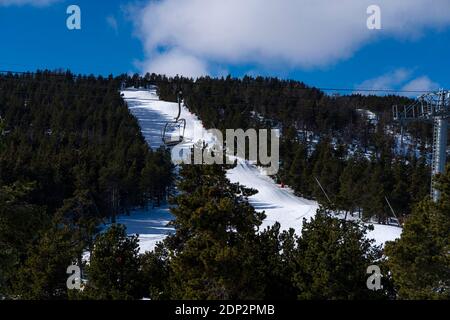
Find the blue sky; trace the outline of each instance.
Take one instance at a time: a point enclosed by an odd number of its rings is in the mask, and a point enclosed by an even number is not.
[[[428,90],[444,87],[450,89],[450,9],[444,16],[441,12],[422,13],[424,2],[420,0],[409,0],[403,8],[390,7],[386,0],[382,0],[382,30],[357,29],[367,18],[360,8],[350,4],[344,13],[318,8],[319,12],[325,11],[330,15],[319,19],[307,18],[316,11],[300,13],[297,22],[290,15],[297,3],[309,0],[281,0],[266,10],[244,5],[230,0],[226,7],[209,7],[200,0],[165,0],[157,2],[146,0],[74,1],[30,0],[0,0],[0,69],[22,71],[62,68],[85,74],[114,74],[151,71],[192,75],[204,74],[241,76],[245,74],[272,76],[296,79],[319,87]],[[71,4],[80,5],[82,29],[70,31],[66,27],[66,8]],[[441,11],[446,9],[449,1],[435,0],[442,5]],[[355,11],[361,14],[353,23],[346,23],[353,17]],[[266,16],[265,20],[253,19],[253,15]],[[279,6],[279,2],[285,2],[286,12]],[[399,23],[404,14],[410,18]],[[284,13],[289,21],[283,22]],[[279,17],[271,12],[281,12]]]
[[[1,38],[0,63],[1,69],[12,70],[34,70],[38,68],[68,68],[78,73],[115,74],[133,71],[138,71],[133,63],[135,59],[142,59],[142,47],[140,41],[133,35],[133,27],[131,22],[126,20],[121,9],[121,1],[78,1],[81,11],[81,30],[68,30],[66,26],[67,15],[66,10],[70,3],[65,1],[42,7],[37,7],[28,5],[0,7],[0,30]],[[114,17],[117,21],[117,32],[108,22],[108,17]]]

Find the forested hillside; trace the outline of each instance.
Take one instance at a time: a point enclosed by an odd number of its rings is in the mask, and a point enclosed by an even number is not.
[[[136,76],[124,79],[128,85],[141,86],[156,84],[162,99],[175,101],[177,91],[181,89],[188,107],[201,118],[206,127],[222,129],[231,128],[279,128],[282,132],[280,153],[281,169],[275,179],[292,187],[300,197],[317,199],[324,205],[349,213],[363,213],[365,218],[375,218],[383,224],[392,214],[385,197],[392,205],[398,216],[408,216],[415,204],[428,195],[431,181],[427,157],[430,151],[431,125],[412,123],[406,127],[404,135],[410,137],[410,143],[401,144],[399,127],[393,123],[391,114],[392,106],[411,103],[411,99],[398,96],[328,95],[317,89],[296,81],[285,81],[274,78],[246,77],[242,79],[226,78],[216,79],[207,77],[198,79],[174,78],[148,74],[143,78]],[[316,182],[316,178],[320,181],[331,199],[330,203]],[[367,116],[367,112],[372,112],[372,118]]]
[[[51,285],[60,286],[65,284],[65,270],[75,259],[80,262],[82,251],[90,247],[98,227],[103,222],[114,221],[117,215],[152,201],[158,202],[165,197],[172,180],[171,175],[172,166],[168,153],[164,150],[150,150],[143,137],[136,120],[129,112],[118,91],[121,83],[113,78],[77,76],[70,73],[39,72],[31,74],[8,74],[0,76],[0,114],[2,121],[0,164],[0,294],[7,293],[36,298],[62,294],[54,291]],[[39,286],[40,276],[53,279],[46,289]]]
[[[370,291],[365,287],[366,267],[380,258],[380,251],[372,246],[372,242],[364,238],[367,228],[358,223],[339,220],[325,211],[320,212],[315,219],[305,225],[299,238],[293,230],[281,232],[279,223],[265,230],[258,229],[264,217],[264,213],[257,213],[247,200],[255,191],[228,180],[225,175],[225,167],[216,165],[205,166],[185,165],[180,168],[180,179],[178,183],[179,196],[174,199],[173,213],[176,219],[171,223],[176,227],[176,233],[159,245],[155,251],[139,256],[133,253],[136,247],[135,239],[125,240],[121,230],[111,230],[101,238],[100,249],[94,250],[92,273],[96,276],[81,295],[90,295],[104,298],[127,297],[140,294],[155,300],[163,299],[188,300],[229,300],[268,299],[279,300],[308,299],[375,299],[386,298],[391,294],[388,290],[381,292]],[[105,268],[96,263],[105,259],[107,237],[109,245],[119,248],[118,252],[130,257],[124,267]],[[113,275],[126,274],[129,281],[107,281],[118,277]],[[137,278],[141,281],[131,281]]]
[[[450,283],[448,249],[449,237],[450,169],[439,178],[441,201],[434,203],[428,199],[429,174],[425,156],[414,152],[403,154],[396,152],[392,134],[394,130],[388,115],[391,103],[408,103],[407,98],[349,96],[331,97],[297,82],[258,78],[180,80],[158,76],[109,78],[76,76],[69,73],[39,72],[30,74],[0,76],[0,299],[333,299],[448,299]],[[250,206],[249,199],[256,191],[228,180],[224,166],[180,166],[178,180],[172,177],[172,166],[167,149],[151,150],[145,142],[135,118],[131,116],[118,91],[123,84],[131,86],[158,85],[162,98],[174,101],[177,89],[182,88],[188,105],[210,128],[280,128],[282,132],[281,156],[282,170],[275,178],[292,186],[300,196],[317,198],[323,205],[315,217],[303,223],[301,232],[281,231],[279,223],[261,231],[265,214]],[[166,197],[168,189],[175,182],[178,194],[171,198],[174,232],[152,252],[139,253],[139,236],[128,236],[124,226],[113,224],[99,233],[103,221],[114,221],[117,215]],[[382,223],[389,214],[384,197],[389,198],[397,212],[408,214],[401,239],[386,245],[384,252],[365,236],[370,227],[358,221],[349,221],[334,216],[336,209],[352,213],[361,211],[365,218],[377,217]],[[67,266],[83,266],[83,290],[69,290],[67,286]],[[381,267],[383,290],[373,291],[367,288],[367,267],[374,264]],[[424,141],[427,127],[408,127],[408,132],[419,141]],[[360,109],[372,110],[378,117],[373,123],[361,115]],[[321,181],[331,198],[330,204],[314,182],[315,177]],[[90,252],[89,265],[82,261],[82,253]]]
[[[438,179],[442,197],[438,204],[429,200],[430,172],[428,164],[430,125],[412,124],[404,129],[412,142],[406,152],[400,150],[398,130],[391,120],[391,105],[411,103],[411,99],[394,96],[328,96],[318,90],[297,82],[263,78],[223,79],[201,78],[196,81],[152,75],[144,77],[121,78],[129,85],[138,87],[156,83],[162,99],[175,101],[177,91],[182,89],[188,108],[199,116],[207,127],[220,128],[279,127],[282,131],[281,155],[282,169],[276,178],[292,186],[299,195],[317,199],[325,206],[310,223],[305,223],[298,237],[291,232],[280,233],[277,225],[258,234],[225,232],[220,226],[230,225],[236,230],[241,230],[233,218],[238,212],[251,219],[248,223],[258,227],[262,219],[242,205],[247,202],[244,191],[236,185],[226,199],[220,199],[225,185],[229,184],[218,169],[183,168],[179,188],[182,193],[174,202],[182,209],[174,209],[177,233],[165,241],[157,251],[146,256],[144,267],[152,281],[148,294],[154,299],[180,298],[201,299],[245,298],[314,299],[448,299],[450,282],[448,249],[449,241],[449,183],[450,169]],[[383,223],[390,214],[386,199],[390,201],[398,215],[405,216],[401,239],[387,244],[384,253],[389,259],[381,259],[379,250],[365,240],[366,227],[332,217],[336,209],[347,212],[362,212],[364,218],[376,218]],[[368,265],[374,263],[382,269],[384,290],[374,293],[361,286]],[[227,200],[237,195],[241,205],[227,211]],[[331,199],[330,204],[315,182],[315,178],[321,181]],[[239,283],[246,283],[246,294],[240,295]],[[362,110],[371,112],[376,116],[370,120]],[[238,273],[234,261],[243,259]],[[252,273],[247,273],[247,261],[251,261]],[[219,248],[228,248],[218,256]],[[256,280],[252,275],[256,273],[260,276]]]
[[[224,166],[213,165],[207,166],[184,165],[180,169],[180,178],[177,185],[180,193],[173,201],[172,213],[176,216],[172,223],[176,228],[176,233],[170,236],[153,251],[138,255],[138,241],[136,237],[126,237],[123,228],[114,227],[97,239],[89,269],[90,279],[84,291],[77,294],[76,298],[91,299],[132,299],[147,297],[153,300],[224,300],[270,299],[275,300],[312,299],[333,300],[401,299],[449,299],[449,276],[448,242],[450,169],[441,180],[440,188],[443,192],[443,199],[437,205],[424,200],[412,214],[405,226],[404,235],[400,240],[388,244],[388,260],[383,256],[381,250],[365,237],[368,227],[360,223],[337,218],[328,210],[322,208],[312,220],[305,222],[299,236],[292,230],[281,232],[279,223],[264,230],[259,229],[265,213],[259,213],[249,204],[248,199],[255,191],[227,180]],[[367,290],[367,267],[375,264],[381,268],[383,289],[378,291]]]

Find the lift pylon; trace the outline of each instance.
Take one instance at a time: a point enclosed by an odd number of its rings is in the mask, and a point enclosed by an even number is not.
[[[438,92],[425,94],[419,97],[414,104],[407,106],[393,106],[393,119],[403,125],[409,122],[418,121],[433,123],[433,142],[432,161],[431,165],[432,169],[431,196],[436,203],[440,197],[440,193],[435,187],[434,177],[439,174],[444,172],[445,168],[447,148],[448,128],[448,120],[450,117],[450,91],[444,90]]]

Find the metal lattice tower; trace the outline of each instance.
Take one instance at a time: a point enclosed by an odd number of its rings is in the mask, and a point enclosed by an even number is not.
[[[393,116],[394,120],[399,122],[403,125],[408,122],[416,121],[420,121],[433,123],[433,134],[432,169],[432,174],[431,195],[434,201],[438,201],[440,197],[440,192],[434,187],[433,176],[444,172],[446,163],[446,158],[448,131],[448,120],[450,117],[450,91],[440,90],[439,92],[433,93],[428,93],[420,96],[414,104],[400,107],[396,106],[393,107]]]

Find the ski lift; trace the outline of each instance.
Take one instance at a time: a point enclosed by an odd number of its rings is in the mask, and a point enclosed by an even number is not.
[[[164,144],[168,147],[172,147],[182,142],[183,141],[186,125],[186,120],[182,118],[180,120],[181,112],[181,108],[182,94],[181,90],[178,94],[178,114],[174,121],[167,122],[163,130],[162,135],[162,140]]]

